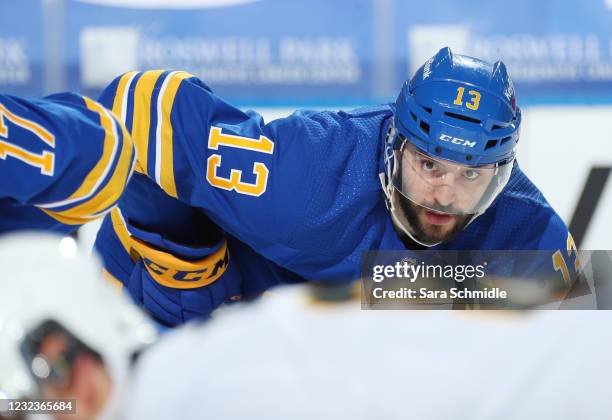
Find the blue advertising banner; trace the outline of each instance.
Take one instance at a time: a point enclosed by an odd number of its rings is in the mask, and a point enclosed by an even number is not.
[[[100,88],[124,70],[161,68],[186,70],[202,78],[220,95],[230,100],[246,103],[327,102],[337,101],[362,102],[371,96],[373,35],[372,30],[372,2],[368,0],[350,1],[350,8],[343,9],[335,2],[316,0],[289,2],[278,0],[265,0],[227,7],[175,10],[158,10],[119,8],[71,1],[66,11],[68,65],[70,88],[89,92]]]
[[[594,0],[574,2],[516,0],[510,3],[471,0],[461,2],[445,1],[431,2],[427,4],[397,1],[394,26],[397,42],[395,52],[398,80],[415,70],[442,46],[449,45],[455,51],[493,61],[500,59],[504,61],[515,84],[517,95],[521,97],[557,100],[612,99],[612,0]]]
[[[575,102],[612,101],[612,0],[589,0],[574,2],[516,0],[510,4],[483,0],[412,2],[397,0],[347,0],[334,2],[323,0],[192,0],[198,7],[172,9],[176,3],[168,1],[165,9],[153,8],[144,1],[128,0],[23,0],[0,2],[0,92],[37,95],[68,88],[94,96],[117,75],[128,70],[161,68],[186,70],[202,78],[221,96],[239,105],[360,104],[392,100],[406,78],[440,48],[447,45],[455,51],[493,61],[501,58],[507,64],[520,100]],[[137,3],[140,7],[118,7],[122,3]]]
[[[28,94],[40,94],[43,89],[43,66],[44,62],[43,51],[43,18],[41,2],[37,0],[21,0],[19,1],[4,1],[0,3],[0,91],[6,93],[27,95]]]

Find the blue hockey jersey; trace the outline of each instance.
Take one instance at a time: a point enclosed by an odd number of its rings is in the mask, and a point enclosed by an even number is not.
[[[98,244],[109,272],[120,280],[141,303],[149,298],[149,306],[160,306],[156,300],[172,295],[167,305],[190,307],[196,312],[206,310],[193,302],[202,299],[201,293],[191,301],[176,290],[210,289],[209,306],[228,299],[225,292],[240,294],[240,290],[258,290],[292,276],[283,267],[303,278],[330,281],[358,278],[362,253],[370,249],[387,250],[404,248],[394,229],[384,201],[379,176],[383,169],[382,151],[385,135],[393,110],[390,105],[345,112],[298,111],[288,117],[265,123],[260,115],[251,111],[243,112],[220,99],[200,80],[185,72],[148,71],[125,73],[110,84],[99,100],[124,121],[133,138],[138,152],[140,173],[133,178],[116,211],[108,217],[98,237]],[[443,249],[566,249],[569,239],[567,227],[517,165],[506,188],[488,210],[451,242],[438,246]],[[138,264],[144,267],[153,281],[132,274]]]
[[[128,181],[136,160],[133,144],[123,125],[98,103],[88,98],[74,94],[64,93],[40,99],[28,99],[0,94],[0,233],[16,230],[33,229],[53,230],[67,233],[84,223],[104,215],[116,204]]]

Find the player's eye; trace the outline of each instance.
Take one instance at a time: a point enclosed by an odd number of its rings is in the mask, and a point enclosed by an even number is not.
[[[463,176],[467,179],[471,181],[473,181],[477,179],[480,176],[480,172],[476,171],[478,170],[469,169],[465,171],[464,170]]]
[[[433,160],[427,159],[421,159],[421,169],[425,172],[430,173],[436,170],[438,166]]]

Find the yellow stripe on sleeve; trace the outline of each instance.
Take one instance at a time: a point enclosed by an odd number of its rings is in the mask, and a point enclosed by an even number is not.
[[[132,141],[123,124],[119,124],[123,134],[123,142],[117,159],[116,153],[108,151],[118,147],[119,140],[118,135],[115,131],[115,123],[112,118],[109,111],[105,110],[101,105],[88,98],[84,98],[87,107],[99,114],[101,123],[105,131],[104,148],[102,157],[73,196],[76,197],[89,191],[94,187],[92,197],[86,201],[69,209],[57,212],[43,208],[48,206],[41,206],[41,210],[58,221],[70,225],[76,225],[85,223],[103,215],[101,212],[115,204],[118,200],[124,189],[131,174],[134,157],[134,149]],[[108,172],[113,165],[117,161],[115,169],[106,185],[99,191],[95,191],[108,176]],[[69,204],[68,200],[63,204]]]
[[[127,96],[128,91],[129,83],[138,72],[134,71],[123,74],[119,81],[114,97],[112,110],[116,117],[120,119],[125,123],[124,119],[126,110],[125,111],[124,104],[127,104]]]
[[[13,123],[32,132],[33,133],[51,147],[55,147],[55,136],[42,126],[33,121],[18,116],[11,112],[4,106],[0,103],[0,136],[8,137],[8,130],[3,121],[4,117]]]
[[[131,252],[131,239],[130,234],[126,227],[122,216],[120,211],[118,207],[115,207],[110,213],[111,221],[114,231],[123,247],[128,254]]]
[[[116,117],[124,123],[126,123],[127,108],[130,88],[132,81],[139,72],[135,71],[131,71],[122,75],[119,80],[113,100],[113,106],[112,111]],[[142,174],[145,174],[145,170],[140,167],[138,161],[135,167],[135,171]]]
[[[183,80],[194,76],[185,72],[178,72],[170,75],[165,89],[162,93],[161,104],[161,111],[162,115],[157,117],[161,119],[161,139],[157,139],[161,142],[161,155],[156,156],[156,160],[161,161],[161,174],[160,179],[156,179],[165,192],[174,198],[178,198],[176,188],[173,163],[173,129],[171,121],[171,112],[178,89]]]
[[[105,134],[102,155],[94,167],[85,178],[79,188],[66,200],[60,203],[54,203],[53,207],[69,204],[71,202],[77,202],[85,198],[93,195],[106,176],[110,165],[114,159],[117,151],[119,140],[111,128],[103,124]],[[100,116],[101,122],[104,117],[100,111],[102,107],[88,98],[83,97],[88,108],[97,112]],[[94,103],[98,108],[94,108]],[[50,207],[47,205],[44,207]]]
[[[150,114],[153,89],[163,70],[145,71],[137,81],[135,89],[133,103],[133,112],[132,137],[137,151],[139,167],[143,169],[148,176],[148,148],[151,126],[151,116]]]

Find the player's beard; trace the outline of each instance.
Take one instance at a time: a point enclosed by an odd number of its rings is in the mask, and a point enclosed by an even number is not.
[[[424,221],[425,214],[428,210],[424,207],[416,204],[407,199],[399,193],[396,201],[399,205],[404,217],[409,223],[410,232],[416,240],[424,244],[434,244],[448,242],[455,238],[460,231],[463,230],[472,219],[473,215],[452,215],[452,219],[449,223],[442,225],[437,225]]]

